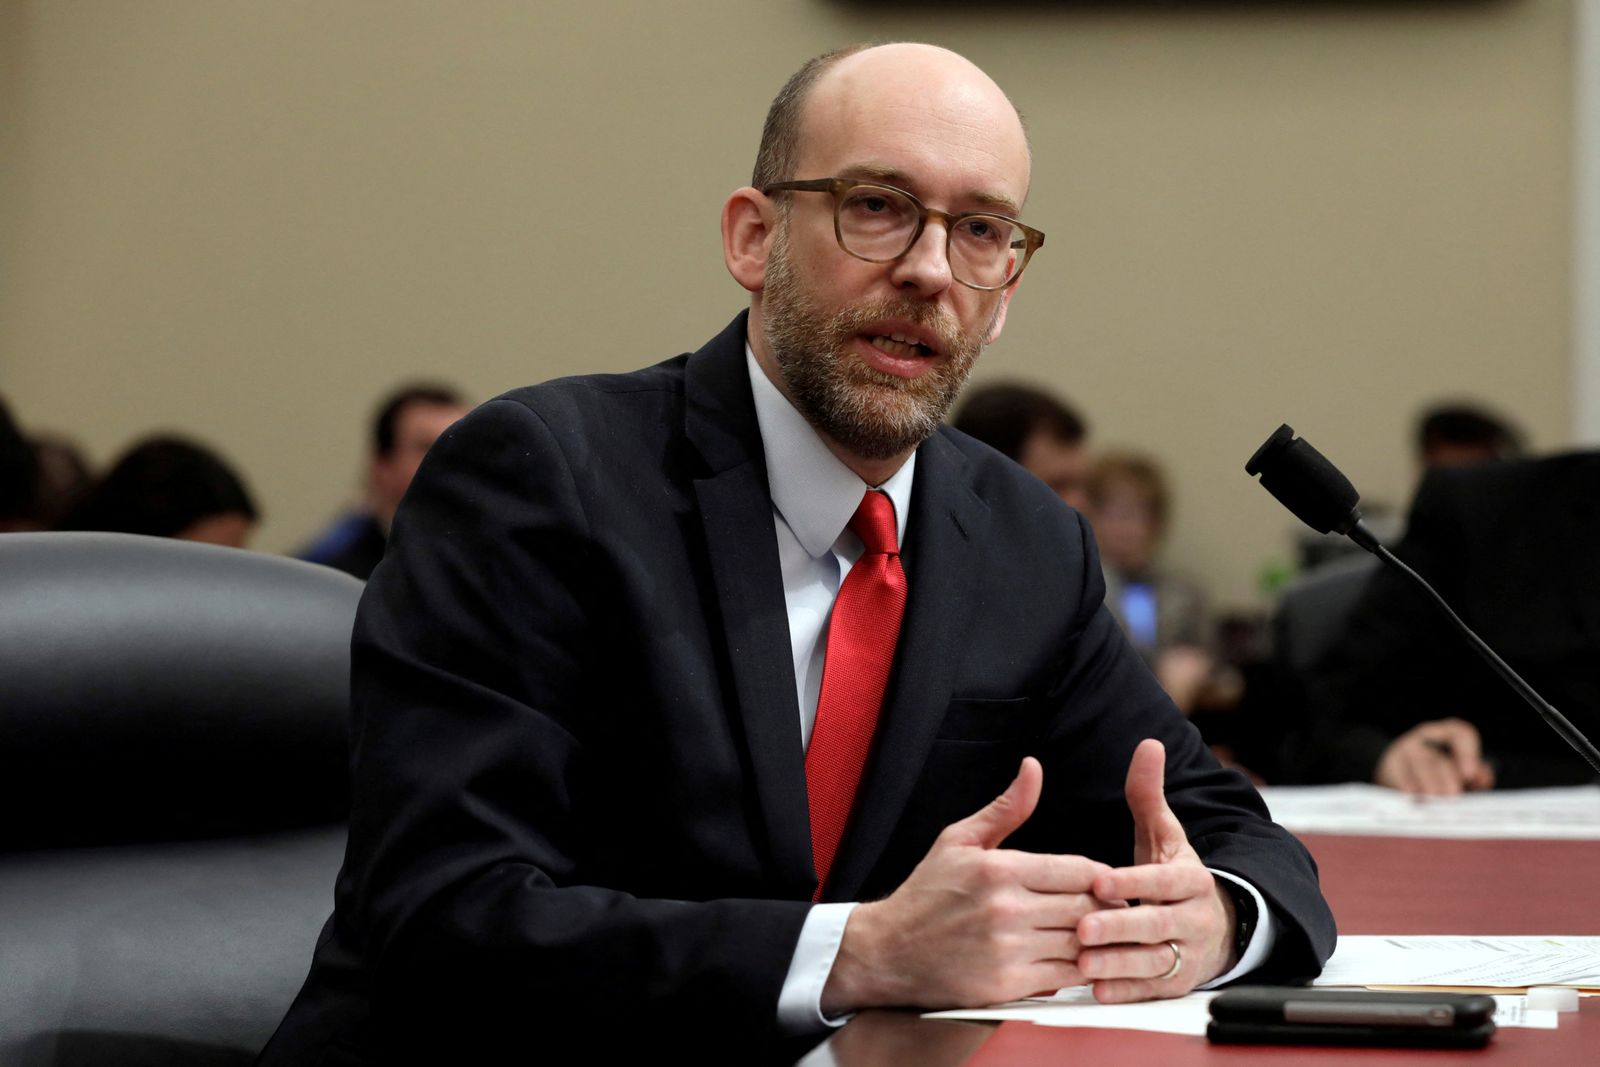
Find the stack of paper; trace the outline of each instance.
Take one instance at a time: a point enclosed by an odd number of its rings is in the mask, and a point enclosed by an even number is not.
[[[1576,936],[1470,937],[1464,936],[1340,936],[1335,952],[1314,985],[1517,991],[1536,986],[1573,986],[1584,992],[1600,993],[1600,937]]]
[[[1418,797],[1375,785],[1355,783],[1329,786],[1271,786],[1260,790],[1274,820],[1293,832],[1383,836],[1447,838],[1600,840],[1600,786],[1494,791],[1447,797]]]

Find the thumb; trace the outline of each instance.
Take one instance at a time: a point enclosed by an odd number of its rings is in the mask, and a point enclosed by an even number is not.
[[[1017,776],[1002,794],[976,813],[949,826],[941,837],[945,842],[989,849],[995,848],[1028,819],[1035,809],[1042,789],[1043,770],[1038,760],[1030,756],[1023,759]]]
[[[1131,760],[1125,783],[1126,801],[1133,818],[1135,834],[1135,864],[1163,862],[1169,860],[1186,844],[1187,839],[1181,825],[1171,811],[1164,798],[1164,775],[1165,753],[1162,742],[1147,738],[1138,745]]]

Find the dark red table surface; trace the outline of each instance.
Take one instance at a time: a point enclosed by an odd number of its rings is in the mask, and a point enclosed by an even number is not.
[[[1600,842],[1448,840],[1307,835],[1303,839],[1319,863],[1323,888],[1343,934],[1600,935]],[[1600,1065],[1600,998],[1586,998],[1578,1015],[1563,1015],[1558,1031],[1502,1028],[1484,1051],[1217,1046],[1200,1037],[1121,1030],[1048,1028],[1019,1022],[993,1025],[924,1020],[911,1013],[865,1011],[829,1042],[839,1067],[915,1064],[924,1067],[1059,1067],[1066,1064],[1228,1067],[1288,1063],[1310,1067],[1413,1067],[1436,1064],[1475,1064],[1481,1067]]]

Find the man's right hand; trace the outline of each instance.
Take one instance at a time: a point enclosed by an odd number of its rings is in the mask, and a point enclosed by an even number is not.
[[[1374,775],[1375,783],[1415,794],[1452,795],[1467,791],[1490,789],[1494,783],[1493,769],[1482,759],[1480,733],[1469,723],[1456,717],[1420,724],[1393,741],[1381,756]]]
[[[998,1003],[1085,982],[1075,963],[1080,948],[1074,930],[1083,915],[1109,907],[1090,893],[1096,878],[1111,868],[1084,857],[1026,853],[997,847],[1033,814],[1042,788],[1042,766],[1029,756],[1006,791],[979,812],[947,827],[905,882],[887,899],[859,905],[851,914],[822,997],[822,1010],[831,1016],[876,1006],[909,1006],[933,1009]]]

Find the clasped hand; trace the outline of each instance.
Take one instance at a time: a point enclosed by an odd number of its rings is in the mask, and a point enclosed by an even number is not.
[[[1035,758],[1025,758],[1009,789],[980,811],[946,828],[908,879],[889,897],[854,909],[821,1000],[824,1012],[834,1015],[872,1006],[967,1007],[1002,1002],[1072,985],[1092,984],[1097,1000],[1110,1003],[1179,996],[1229,969],[1235,921],[1231,899],[1201,862],[1164,798],[1164,750],[1159,741],[1145,740],[1135,751],[1124,788],[1135,826],[1134,865],[1118,869],[1082,856],[1039,854],[1003,849],[1000,844],[1032,815],[1043,787],[1043,769]]]

